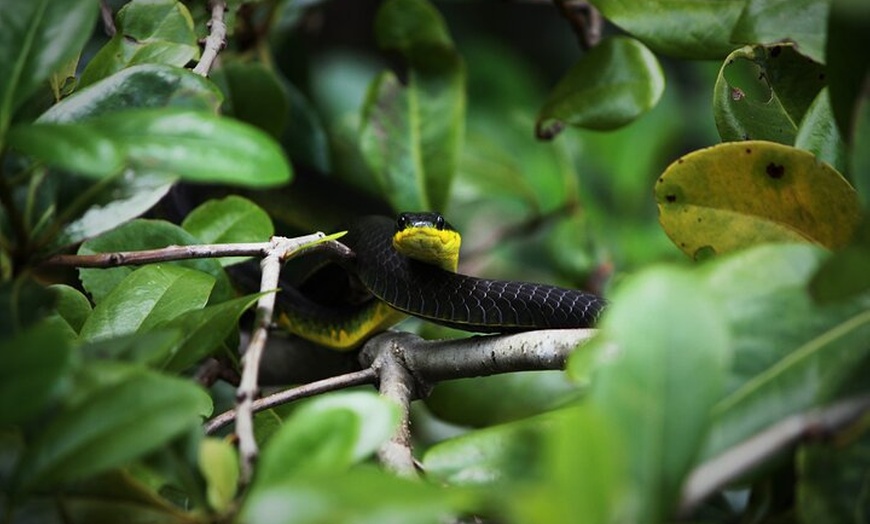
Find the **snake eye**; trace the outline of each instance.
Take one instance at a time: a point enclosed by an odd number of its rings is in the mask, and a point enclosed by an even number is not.
[[[441,230],[443,230],[445,225],[445,221],[444,217],[440,214],[436,215],[435,224],[436,229]]]
[[[406,213],[401,213],[397,218],[396,226],[398,231],[401,231],[407,228],[408,224],[408,217]]]

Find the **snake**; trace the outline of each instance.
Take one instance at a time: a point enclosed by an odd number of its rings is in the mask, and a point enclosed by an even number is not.
[[[336,260],[362,289],[367,298],[359,302],[337,306],[319,304],[293,287],[283,287],[278,296],[278,306],[281,311],[279,325],[294,334],[331,349],[353,351],[373,335],[389,328],[409,315],[452,328],[478,333],[511,333],[531,330],[589,328],[595,325],[607,304],[605,299],[592,293],[540,283],[482,278],[457,273],[461,236],[438,212],[413,213],[404,212],[393,218],[382,216],[361,217],[351,223],[341,241],[353,254]]]

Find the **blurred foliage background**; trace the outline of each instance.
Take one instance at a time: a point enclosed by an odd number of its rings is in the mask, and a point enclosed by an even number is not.
[[[868,500],[867,373],[870,332],[870,230],[866,222],[870,184],[870,14],[866,0],[678,0],[622,1],[230,0],[224,12],[228,41],[207,77],[194,73],[216,2],[192,0],[0,0],[0,518],[5,522],[663,522],[681,518],[701,522],[865,522]],[[203,243],[263,241],[271,235],[337,231],[360,214],[439,209],[463,234],[462,273],[547,282],[603,293],[613,302],[593,343],[573,353],[565,372],[522,373],[444,382],[414,408],[415,448],[426,478],[409,482],[374,467],[373,453],[398,424],[397,409],[367,389],[262,412],[255,421],[262,452],[253,483],[239,487],[238,456],[231,436],[205,436],[201,422],[233,403],[232,380],[239,370],[240,319],[258,297],[235,290],[228,273],[241,260],[222,258],[107,269],[58,267],[50,257],[65,253],[91,254]],[[278,383],[355,369],[355,357],[314,350],[289,371],[268,363],[262,373]],[[464,336],[411,320],[400,327],[432,336]],[[697,493],[699,470],[720,480]],[[202,363],[218,363],[223,374],[208,376]]]

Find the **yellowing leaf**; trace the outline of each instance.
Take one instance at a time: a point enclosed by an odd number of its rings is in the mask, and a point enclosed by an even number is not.
[[[761,243],[808,240],[830,248],[842,247],[849,241],[860,217],[859,205],[855,191],[838,172],[809,153],[791,147],[765,141],[746,141],[721,144],[691,153],[671,164],[657,182],[655,193],[662,227],[679,248],[692,257],[726,252]]]

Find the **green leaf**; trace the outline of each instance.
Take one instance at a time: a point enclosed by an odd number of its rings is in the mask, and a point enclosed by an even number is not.
[[[428,476],[440,482],[456,486],[500,485],[542,480],[546,472],[546,455],[544,448],[548,433],[555,431],[559,420],[565,418],[564,414],[556,412],[474,431],[438,443],[429,448],[423,457],[423,464]],[[575,445],[583,446],[578,440]]]
[[[842,320],[839,324],[815,337],[793,351],[717,403],[713,412],[715,422],[705,448],[704,456],[709,458],[750,437],[759,431],[787,416],[798,413],[831,400],[858,368],[870,350],[866,342],[870,339],[870,311],[866,310]]]
[[[714,90],[714,116],[719,133],[724,141],[750,140],[768,140],[790,145],[794,143],[798,130],[798,126],[811,104],[825,84],[824,68],[796,51],[792,45],[779,44],[770,46],[748,46],[734,51],[722,65]]]
[[[34,0],[26,2],[15,0],[0,0],[0,12],[4,13],[0,21],[0,143],[16,110],[61,65],[78,55],[90,35],[97,16],[97,3],[92,0],[72,0],[61,2],[50,0]]]
[[[372,468],[357,468],[339,476],[314,479],[306,478],[296,479],[253,491],[245,501],[241,514],[241,521],[262,524],[312,524],[328,522],[351,522],[371,524],[389,522],[412,522],[416,524],[438,524],[455,519],[456,515],[481,510],[483,505],[470,493],[455,489],[448,490],[423,482],[412,481]]]
[[[656,52],[681,58],[708,59],[722,58],[736,46],[731,42],[731,32],[741,13],[746,0],[697,1],[693,0],[649,0],[645,2],[629,2],[622,0],[592,0],[592,4],[610,21],[642,41]]]
[[[626,512],[626,500],[628,473],[623,456],[627,455],[623,444],[608,418],[587,404],[564,411],[547,434],[545,445],[548,474],[546,481],[531,486],[515,495],[509,492],[503,496],[505,503],[515,511],[515,520],[523,522],[573,522],[580,514],[584,523],[613,523]]]
[[[511,373],[482,377],[446,381],[436,385],[426,400],[426,406],[441,420],[462,426],[483,427],[528,417],[554,408],[579,395],[576,385],[572,384],[561,371],[540,371],[536,372]]]
[[[239,196],[231,195],[220,200],[209,200],[195,209],[185,217],[181,227],[206,244],[255,242],[267,242],[274,233],[274,227],[268,214],[251,201]],[[223,257],[218,260],[224,267],[244,261],[251,257]]]
[[[150,170],[166,172],[190,181],[234,184],[249,187],[266,187],[289,182],[291,175],[291,169],[279,145],[266,134],[248,125],[231,119],[193,111],[166,108],[123,111],[104,115],[81,124],[88,130],[95,130],[109,136],[125,149],[128,162],[135,167],[146,167]]]
[[[139,368],[129,368],[122,379],[94,389],[89,396],[47,423],[38,437],[28,449],[20,464],[18,483],[25,490],[58,482],[72,481],[90,476],[124,464],[162,446],[171,439],[201,422],[201,417],[211,412],[211,400],[203,390],[189,381],[166,376]]]
[[[868,325],[861,326],[861,316],[867,316],[866,302],[860,299],[821,306],[813,302],[807,291],[807,284],[829,254],[812,245],[769,245],[755,248],[718,259],[704,268],[702,273],[708,293],[724,305],[725,318],[731,329],[734,355],[727,395],[718,403],[714,411],[717,422],[708,440],[705,456],[709,457],[743,440],[766,426],[830,398],[852,373],[869,348],[860,340],[867,337]]]
[[[60,209],[55,224],[60,230],[49,229],[47,234],[40,237],[40,241],[47,242],[46,250],[55,250],[72,245],[99,235],[143,214],[163,198],[177,180],[174,176],[151,171],[147,169],[126,170],[121,174],[95,183],[91,180],[67,175],[57,176],[59,186],[57,190]]]
[[[826,21],[831,0],[748,0],[731,35],[733,42],[748,44],[771,44],[787,41],[795,43],[801,53],[820,63],[824,63],[824,51],[826,36]]]
[[[131,65],[153,63],[172,65],[180,67],[199,56],[199,50],[191,16],[184,4],[175,0],[133,0],[122,7],[115,17],[116,33],[108,43],[104,45],[88,64],[81,77],[81,85],[88,85],[113,74]]]
[[[242,313],[256,302],[260,294],[244,296],[201,309],[191,310],[158,326],[160,330],[168,329],[181,331],[183,335],[172,348],[169,359],[161,362],[160,366],[169,371],[179,372],[188,368],[212,352],[224,342],[238,327],[238,320]]]
[[[388,401],[370,393],[357,392],[328,395],[309,402],[295,412],[269,441],[263,451],[253,490],[259,491],[280,484],[286,480],[300,477],[331,476],[346,470],[353,464],[369,456],[392,435],[399,420],[398,408]]]
[[[841,134],[850,142],[857,123],[859,98],[867,99],[866,88],[867,75],[870,74],[870,54],[858,51],[870,48],[870,4],[863,0],[831,0],[828,18],[827,35],[825,54],[827,69],[826,79],[830,90],[831,104],[834,115]]]
[[[32,327],[19,335],[0,342],[0,356],[4,364],[0,367],[0,426],[16,425],[34,418],[50,398],[60,392],[63,377],[70,367],[72,354],[66,332],[59,322],[46,321]]]
[[[382,4],[375,21],[375,32],[381,47],[400,52],[410,67],[407,86],[402,85],[392,73],[384,72],[372,82],[364,104],[360,134],[360,148],[380,187],[381,193],[388,196],[394,209],[441,209],[445,207],[461,149],[465,108],[465,69],[461,58],[450,41],[443,20],[435,9],[424,0],[389,0]]]
[[[48,123],[66,123],[77,122],[101,115],[127,109],[173,107],[210,112],[217,112],[222,96],[216,86],[207,79],[186,69],[160,64],[144,64],[129,67],[93,84],[81,89],[54,105],[39,118],[37,122]]]
[[[91,305],[87,298],[75,288],[62,284],[56,284],[48,287],[58,295],[55,307],[58,313],[70,326],[75,332],[79,332],[92,311]]]
[[[655,106],[664,91],[664,75],[656,58],[642,43],[628,37],[612,37],[606,39],[578,60],[550,93],[539,113],[536,126],[536,134],[539,138],[550,139],[559,133],[566,124],[596,130],[612,130],[628,124]]]
[[[795,140],[795,147],[806,150],[812,153],[820,160],[830,165],[843,174],[848,171],[846,148],[835,122],[831,108],[828,88],[823,88],[807,111],[799,126]]]
[[[202,308],[207,302],[215,281],[210,275],[194,270],[172,265],[153,264],[133,271],[112,290],[96,307],[81,329],[81,339],[92,340],[109,338],[145,330],[191,310]]]
[[[206,438],[200,443],[199,458],[199,468],[206,482],[206,494],[210,507],[218,512],[223,512],[230,508],[233,502],[238,484],[239,472],[239,463],[235,448],[227,441],[214,438]]]
[[[280,139],[288,123],[288,115],[290,104],[288,94],[274,72],[259,63],[246,63],[232,62],[220,70],[224,77],[226,98],[224,102],[224,113],[265,131],[276,139]]]
[[[78,254],[88,254],[155,249],[175,245],[188,245],[199,244],[198,240],[178,226],[165,221],[138,219],[83,243],[79,249]],[[91,296],[94,302],[98,304],[125,278],[136,269],[129,266],[100,269],[79,268],[79,275],[84,288]],[[231,283],[219,263],[212,259],[199,259],[166,263],[200,271],[213,276],[216,281],[211,301],[222,301],[234,296]]]
[[[125,150],[112,138],[97,130],[84,129],[79,126],[66,125],[22,124],[11,128],[8,137],[9,145],[28,155],[53,167],[97,178],[108,177],[120,173],[125,164]]]
[[[170,329],[153,329],[144,333],[136,333],[105,339],[86,342],[79,349],[80,354],[87,360],[106,360],[120,362],[138,363],[157,368],[166,363],[182,344],[186,334],[179,329]]]
[[[690,256],[697,258],[731,251],[759,243],[809,240],[831,248],[841,247],[848,243],[860,219],[859,204],[854,189],[834,170],[807,152],[770,142],[748,141],[721,144],[691,153],[671,164],[656,184],[656,196],[662,227],[678,247]]]
[[[613,304],[601,324],[601,336],[594,342],[599,349],[600,363],[593,378],[588,400],[597,411],[607,415],[617,436],[623,443],[636,503],[629,521],[657,522],[670,514],[685,476],[695,459],[710,421],[709,411],[722,394],[725,383],[725,373],[730,360],[728,331],[717,303],[702,291],[700,278],[674,269],[657,269],[638,274],[618,289],[613,298]],[[578,357],[569,360],[569,369]]]

